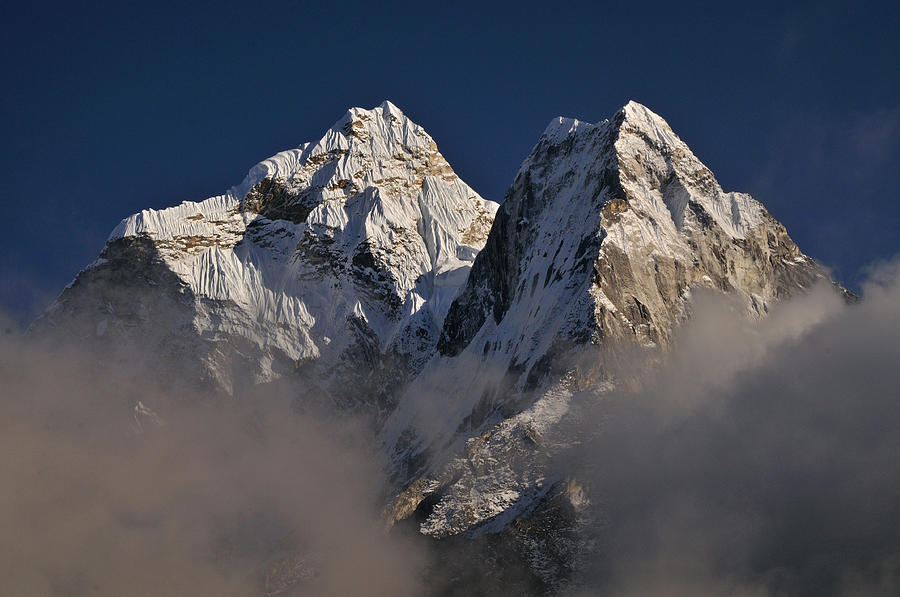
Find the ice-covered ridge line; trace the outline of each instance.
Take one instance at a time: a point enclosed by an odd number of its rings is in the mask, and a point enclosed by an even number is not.
[[[623,186],[635,195],[650,194],[658,196],[660,205],[666,205],[676,232],[680,229],[683,212],[691,201],[701,205],[724,231],[734,238],[744,238],[749,231],[763,223],[764,208],[748,194],[724,191],[709,170],[674,132],[664,119],[640,103],[631,100],[613,117],[613,123],[619,127],[615,147],[620,161]],[[552,145],[560,144],[570,137],[611,123],[607,119],[594,125],[573,118],[557,117],[548,124],[542,138]],[[667,197],[654,176],[646,176],[650,174],[671,176],[678,180],[679,186],[670,188]]]
[[[164,209],[146,209],[123,220],[110,234],[109,243],[128,237],[147,237],[163,262],[201,302],[193,327],[207,336],[245,340],[260,348],[261,381],[275,375],[265,363],[277,353],[294,361],[309,359],[339,360],[338,354],[351,343],[351,320],[381,352],[396,350],[412,355],[429,352],[424,345],[440,328],[447,309],[462,287],[472,263],[486,238],[498,204],[484,199],[456,175],[429,134],[388,101],[373,109],[351,108],[315,141],[281,152],[253,166],[240,184],[217,196]]]
[[[623,122],[628,123],[629,128],[638,130],[643,134],[648,135],[654,140],[656,145],[660,147],[667,146],[671,147],[680,146],[686,149],[688,148],[675,133],[664,119],[645,106],[632,100],[627,103],[619,112],[623,118]]]
[[[146,209],[125,218],[116,226],[109,236],[108,242],[124,237],[142,234],[149,234],[161,239],[168,239],[178,236],[199,235],[214,233],[213,229],[198,219],[189,219],[203,213],[205,222],[220,220],[232,216],[228,212],[235,211],[241,201],[254,186],[266,178],[289,178],[301,168],[304,155],[312,144],[304,143],[300,147],[283,151],[253,166],[240,184],[233,186],[224,193],[199,202],[185,201],[176,206],[162,209]],[[248,220],[253,218],[248,216],[241,219]]]
[[[147,234],[159,239],[170,239],[178,237],[215,235],[218,227],[212,222],[229,222],[244,227],[251,218],[250,214],[240,214],[237,209],[240,201],[228,192],[199,202],[186,201],[177,206],[159,210],[148,209],[123,219],[109,235],[108,243],[120,238]]]
[[[570,135],[583,131],[589,130],[599,126],[603,126],[607,121],[603,121],[595,125],[577,119],[564,117],[560,116],[553,119],[547,126],[542,136],[551,144],[556,144],[560,143]]]
[[[326,179],[348,180],[364,171],[363,184],[376,184],[381,180],[405,177],[407,173],[391,166],[390,162],[399,148],[422,151],[436,147],[434,141],[423,128],[406,117],[400,109],[389,101],[373,109],[351,108],[316,143],[308,142],[294,148],[280,152],[252,167],[241,183],[230,188],[225,193],[200,202],[187,201],[175,207],[158,210],[148,209],[123,219],[110,234],[109,240],[141,234],[149,234],[162,240],[180,236],[211,234],[215,232],[213,228],[195,220],[183,221],[199,213],[215,216],[219,220],[233,210],[252,188],[265,179],[276,179],[299,185],[311,183],[317,170],[310,167],[311,158],[347,154],[352,143],[348,128],[363,146],[359,150],[361,154],[372,158],[368,163],[360,163],[357,156],[348,156],[333,171],[326,172]],[[326,184],[328,180],[317,181]]]
[[[724,191],[712,173],[674,132],[664,119],[636,102],[629,102],[620,112],[622,121],[616,147],[621,162],[622,185],[635,193],[648,194],[665,204],[669,211],[676,231],[680,232],[684,212],[691,202],[701,206],[731,238],[744,238],[750,230],[763,224],[765,209],[749,195]]]

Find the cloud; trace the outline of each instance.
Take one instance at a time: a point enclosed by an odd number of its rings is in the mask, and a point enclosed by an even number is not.
[[[827,285],[780,305],[763,321],[746,320],[743,307],[731,298],[698,292],[691,307],[692,319],[677,332],[674,352],[636,387],[617,390],[597,406],[575,401],[573,436],[592,439],[557,456],[554,469],[580,481],[592,499],[588,565],[572,590],[617,596],[722,594],[745,595],[894,595],[900,585],[900,413],[897,390],[900,385],[900,262],[872,269],[862,302],[848,306]],[[386,463],[372,449],[375,439],[367,427],[342,413],[294,409],[293,391],[261,387],[236,400],[200,398],[174,380],[156,384],[123,363],[141,361],[140,353],[99,367],[92,356],[69,346],[36,345],[8,334],[0,337],[0,584],[9,594],[36,595],[419,595],[461,585],[434,562],[437,553],[458,559],[456,569],[467,572],[464,590],[476,595],[492,581],[482,568],[496,561],[478,545],[455,542],[442,550],[422,539],[385,531],[377,509],[384,501]],[[621,376],[633,379],[643,365],[637,364]]]
[[[693,305],[693,319],[678,332],[674,353],[639,389],[620,391],[578,416],[585,430],[602,424],[602,431],[586,444],[559,457],[560,466],[591,488],[595,495],[593,535],[598,548],[583,582],[591,594],[630,595],[895,595],[900,585],[900,386],[900,264],[881,265],[870,277],[861,302],[847,307],[826,287],[780,305],[766,320],[755,324],[743,318],[731,299],[702,295]]]
[[[7,335],[0,346],[0,544],[0,584],[9,595],[355,595],[417,595],[423,557],[400,538],[387,536],[378,514],[384,463],[370,453],[367,429],[347,416],[336,419],[331,413],[299,414],[290,408],[290,397],[262,388],[239,403],[194,400],[189,394],[138,386],[133,371],[107,369],[101,378],[91,358],[70,349],[39,347]]]

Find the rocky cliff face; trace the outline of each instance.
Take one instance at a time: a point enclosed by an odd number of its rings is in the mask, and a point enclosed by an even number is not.
[[[35,331],[73,325],[75,334],[104,346],[138,344],[163,357],[162,370],[174,365],[193,372],[188,377],[214,390],[235,391],[235,386],[266,382],[299,372],[316,390],[350,406],[371,403],[374,394],[380,409],[388,408],[390,389],[417,372],[435,342],[447,309],[464,282],[472,261],[485,242],[497,205],[483,199],[455,174],[430,136],[387,101],[373,110],[351,109],[319,141],[280,153],[254,167],[241,184],[220,196],[159,211],[147,210],[121,221],[99,259],[79,275],[35,326]]]

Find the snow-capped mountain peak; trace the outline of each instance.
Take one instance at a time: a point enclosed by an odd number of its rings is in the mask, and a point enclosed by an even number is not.
[[[331,365],[364,342],[366,355],[395,352],[415,361],[440,328],[444,316],[488,234],[497,205],[482,198],[457,176],[426,131],[388,101],[373,109],[351,108],[319,139],[279,153],[255,165],[240,184],[215,197],[162,210],[145,210],[122,221],[110,235],[108,249],[95,267],[109,267],[110,246],[142,242],[193,296],[192,328],[204,339],[198,356],[217,385],[230,388],[235,354],[222,355],[237,336],[250,347],[241,351],[239,361],[254,371],[257,381],[280,377],[279,370],[328,355]],[[72,303],[71,291],[59,299],[61,304]],[[208,355],[209,342],[222,347]]]
[[[158,355],[154,373],[230,391],[277,379],[298,381],[297,402],[325,399],[373,415],[382,448],[392,457],[397,494],[384,510],[390,522],[415,516],[421,532],[435,537],[505,535],[547,586],[557,581],[568,549],[554,532],[573,528],[586,499],[577,483],[550,469],[554,438],[577,399],[596,399],[615,385],[612,363],[633,351],[667,349],[675,325],[687,317],[692,290],[703,287],[738,296],[751,314],[763,317],[773,302],[807,289],[827,274],[795,245],[783,227],[750,195],[724,191],[709,170],[658,114],[631,101],[609,119],[594,124],[564,117],[553,118],[523,163],[501,206],[482,198],[458,177],[427,133],[388,101],[373,109],[351,108],[319,139],[276,154],[254,166],[241,183],[216,197],[128,216],[113,232],[101,256],[78,276],[33,329],[67,326],[78,339],[94,342],[107,365],[132,354]],[[533,516],[554,527],[537,541],[509,530]],[[138,404],[135,422],[162,421],[148,405]]]
[[[420,453],[440,454],[456,450],[462,440],[485,432],[502,419],[508,422],[531,411],[559,413],[565,392],[552,385],[577,368],[580,380],[608,381],[608,365],[623,346],[667,347],[674,325],[686,316],[686,304],[692,288],[707,287],[741,296],[750,312],[763,316],[770,302],[802,291],[827,274],[797,248],[781,225],[748,195],[723,191],[713,175],[661,117],[636,102],[629,102],[610,119],[592,125],[569,118],[554,118],[521,167],[498,213],[484,249],[477,257],[465,287],[447,313],[435,356],[401,401],[385,428],[385,441],[401,463],[421,462]],[[586,351],[599,351],[590,370],[575,363]],[[553,407],[541,408],[541,396],[552,396]],[[428,400],[438,395],[440,404]]]

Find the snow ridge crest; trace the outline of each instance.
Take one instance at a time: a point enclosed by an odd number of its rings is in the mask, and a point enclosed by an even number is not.
[[[484,199],[456,175],[428,133],[387,100],[373,109],[350,108],[318,139],[281,152],[253,166],[242,182],[221,195],[160,210],[148,209],[124,219],[111,233],[108,243],[137,237],[149,239],[162,260],[201,301],[232,305],[228,316],[198,316],[197,329],[249,338],[261,348],[262,379],[272,378],[269,352],[287,355],[292,359],[315,358],[342,348],[331,339],[348,337],[345,327],[350,320],[382,352],[390,347],[413,354],[435,333],[487,236],[498,204]],[[300,331],[296,334],[267,333],[264,328]],[[235,311],[244,322],[234,325]]]

